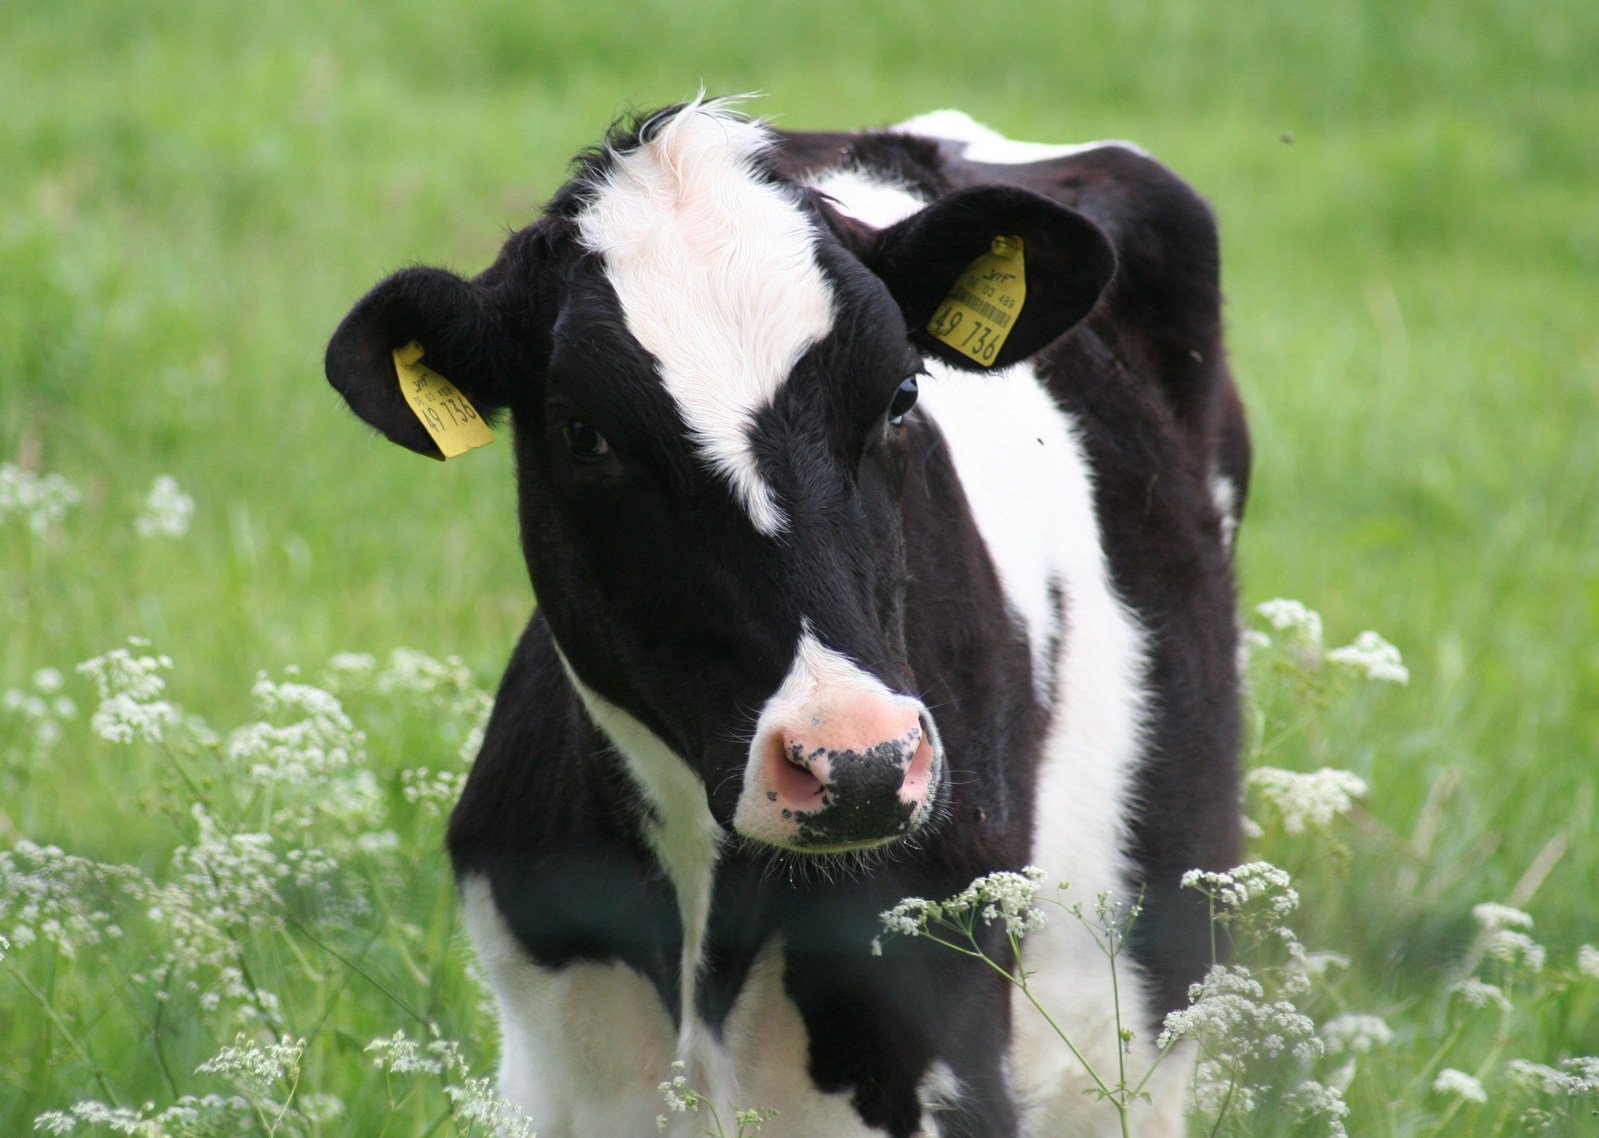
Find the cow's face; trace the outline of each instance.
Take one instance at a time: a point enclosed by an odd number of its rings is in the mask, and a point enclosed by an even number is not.
[[[1113,265],[1105,238],[1079,215],[1022,191],[993,189],[954,194],[886,231],[868,231],[765,167],[766,132],[710,104],[659,117],[612,146],[557,198],[548,217],[513,237],[495,265],[471,283],[437,270],[408,270],[382,283],[350,313],[328,349],[328,376],[361,415],[413,450],[434,450],[397,392],[389,350],[415,338],[433,365],[487,412],[508,407],[515,429],[524,548],[540,606],[589,712],[615,735],[617,716],[657,739],[701,778],[713,818],[748,839],[800,851],[829,852],[881,844],[917,830],[936,810],[944,765],[936,727],[905,657],[905,535],[900,507],[912,448],[934,433],[914,409],[924,354],[959,360],[920,331],[957,276],[999,233],[1024,236],[1030,299],[997,364],[1026,356],[1077,320],[1095,301]]]

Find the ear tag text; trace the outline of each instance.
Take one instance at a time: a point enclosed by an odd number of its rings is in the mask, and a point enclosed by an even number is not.
[[[995,236],[988,251],[972,262],[955,282],[927,325],[927,332],[942,343],[985,367],[993,365],[1022,308],[1026,293],[1023,240],[1018,236]]]
[[[474,407],[456,387],[441,375],[418,362],[425,353],[421,345],[414,340],[403,347],[394,349],[393,355],[398,381],[405,399],[440,451],[443,461],[494,441],[492,433]]]

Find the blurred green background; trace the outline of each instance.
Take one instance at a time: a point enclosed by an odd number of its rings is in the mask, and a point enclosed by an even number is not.
[[[930,0],[588,4],[153,0],[7,0],[0,56],[0,460],[64,475],[86,495],[53,535],[0,522],[0,688],[19,686],[39,666],[69,667],[138,633],[177,659],[173,696],[219,722],[243,721],[255,671],[402,645],[464,656],[485,684],[495,679],[533,602],[518,549],[507,444],[440,466],[386,444],[348,414],[321,378],[321,352],[336,321],[377,277],[413,261],[477,271],[563,180],[566,161],[620,113],[710,92],[765,91],[755,109],[794,129],[878,125],[951,105],[1017,139],[1135,138],[1191,181],[1215,205],[1222,227],[1230,348],[1258,445],[1254,495],[1240,535],[1244,600],[1295,595],[1323,612],[1334,643],[1375,627],[1405,650],[1412,685],[1348,712],[1320,761],[1354,769],[1373,784],[1362,845],[1323,897],[1307,891],[1306,942],[1356,954],[1372,992],[1388,994],[1459,950],[1470,903],[1505,898],[1542,852],[1551,868],[1528,904],[1554,953],[1598,938],[1599,530],[1599,6],[1585,0],[967,5]],[[27,836],[95,857],[136,862],[154,825],[129,807],[150,772],[86,738],[40,765],[10,764],[0,776],[0,843]],[[165,472],[197,499],[193,530],[182,541],[142,541],[130,524],[139,497]],[[1434,842],[1398,844],[1444,770],[1457,771]],[[23,728],[0,717],[0,747],[20,747]],[[1549,1024],[1554,1052],[1584,1046]]]

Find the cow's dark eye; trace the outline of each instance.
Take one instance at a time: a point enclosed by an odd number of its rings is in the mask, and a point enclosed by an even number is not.
[[[569,419],[561,425],[561,435],[571,453],[579,459],[591,460],[600,458],[609,453],[610,447],[604,436],[591,426],[577,419]]]
[[[914,375],[905,379],[899,386],[891,400],[887,413],[889,422],[897,426],[916,404],[919,390],[918,379]]]

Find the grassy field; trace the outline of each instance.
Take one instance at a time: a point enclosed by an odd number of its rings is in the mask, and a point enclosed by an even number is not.
[[[1495,900],[1527,909],[1549,954],[1543,995],[1519,1008],[1512,1054],[1547,1062],[1599,1052],[1599,980],[1548,981],[1599,935],[1599,803],[1599,146],[1599,7],[1575,0],[1017,6],[1016,11],[928,1],[596,4],[341,5],[11,0],[0,60],[0,463],[64,477],[82,497],[42,533],[0,516],[0,690],[36,691],[35,672],[55,667],[80,711],[46,747],[25,714],[0,709],[0,850],[27,839],[161,878],[200,824],[176,806],[202,796],[243,829],[283,806],[209,782],[201,749],[112,746],[89,730],[94,688],[73,666],[140,635],[173,658],[169,696],[222,732],[253,720],[256,673],[317,675],[336,652],[458,654],[478,686],[491,687],[532,604],[514,529],[509,447],[501,444],[441,466],[374,439],[322,382],[320,353],[334,324],[369,283],[410,261],[476,270],[561,182],[566,160],[620,112],[710,91],[766,91],[758,109],[795,128],[886,123],[951,104],[1019,139],[1136,138],[1200,187],[1221,218],[1231,351],[1258,444],[1254,492],[1240,540],[1245,601],[1295,595],[1322,611],[1332,644],[1374,627],[1405,650],[1411,684],[1342,700],[1262,759],[1280,767],[1346,767],[1372,787],[1332,840],[1268,832],[1262,851],[1297,875],[1303,940],[1352,958],[1329,1010],[1373,1011],[1394,1026],[1393,1057],[1350,1084],[1351,1134],[1510,1133],[1516,1119],[1488,1066],[1486,1107],[1408,1091],[1456,1028],[1436,1003],[1477,934],[1470,907]],[[326,947],[289,932],[268,941],[257,967],[297,995],[292,1029],[312,1039],[305,1085],[341,1095],[351,1113],[322,1132],[350,1133],[395,1090],[360,1054],[366,1040],[433,1021],[464,1040],[483,1031],[437,846],[443,822],[404,797],[400,770],[448,767],[471,719],[457,676],[408,705],[368,684],[351,695],[400,855],[359,861],[373,911]],[[0,1134],[27,1133],[35,1114],[90,1097],[136,1104],[207,1088],[187,1074],[233,1030],[132,984],[142,924],[111,949],[14,948],[0,966]],[[166,474],[196,502],[186,537],[140,537],[134,520],[155,477]],[[1501,1043],[1498,1021],[1464,1025],[1442,1065],[1472,1071]],[[446,1107],[436,1091],[430,1110],[391,1119],[389,1133],[424,1133]],[[323,818],[312,828],[332,848],[355,831]]]

